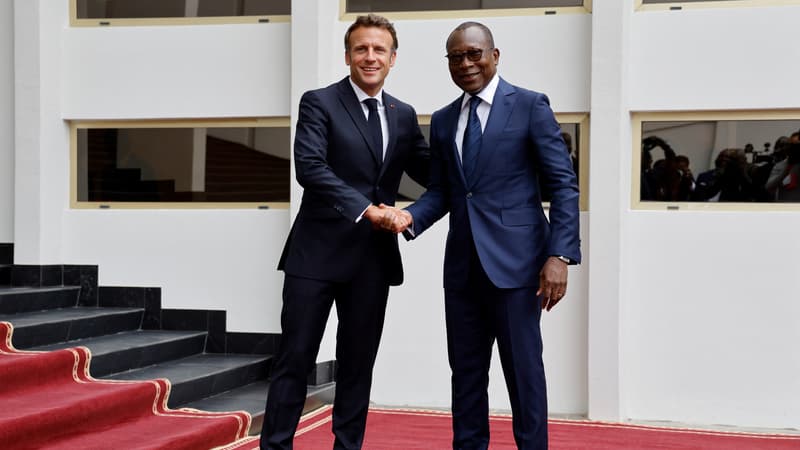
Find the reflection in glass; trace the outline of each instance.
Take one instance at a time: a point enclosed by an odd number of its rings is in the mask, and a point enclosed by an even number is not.
[[[235,16],[271,15],[291,15],[291,0],[285,0],[77,0],[77,19],[127,19],[150,18],[218,17]]]
[[[501,9],[575,7],[583,6],[585,0],[346,0],[346,12],[351,13],[384,12],[432,11],[474,10],[479,9]]]
[[[642,122],[640,184],[640,197],[641,201],[697,202],[800,202],[800,120],[721,120],[717,121],[686,121]]]
[[[562,135],[564,139],[572,161],[573,168],[576,174],[579,174],[579,160],[580,150],[579,146],[580,140],[580,127],[578,123],[561,123]],[[400,186],[398,196],[398,201],[409,201],[418,199],[426,189],[411,179],[408,175],[404,174]],[[427,141],[429,141],[430,129],[430,125],[420,125],[423,133]],[[549,202],[551,194],[544,189],[541,189],[543,202]]]
[[[78,130],[78,201],[109,202],[288,202],[290,185],[289,140],[289,127],[260,127],[252,128],[97,128]]]

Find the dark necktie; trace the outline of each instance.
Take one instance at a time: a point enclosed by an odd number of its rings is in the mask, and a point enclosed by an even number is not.
[[[463,138],[462,147],[462,165],[466,179],[470,183],[470,178],[474,171],[477,159],[477,155],[481,147],[482,135],[482,131],[480,121],[477,115],[477,108],[481,101],[480,97],[473,95],[470,99],[470,106],[468,119]]]
[[[378,100],[373,98],[369,98],[363,101],[367,106],[369,111],[368,120],[368,127],[374,146],[373,148],[377,150],[377,154],[379,158],[379,161],[382,161],[383,153],[383,140],[380,117],[378,111]]]

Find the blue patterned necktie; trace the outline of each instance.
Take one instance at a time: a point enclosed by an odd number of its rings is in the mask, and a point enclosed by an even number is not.
[[[380,161],[383,156],[383,140],[380,116],[378,112],[378,100],[373,98],[364,99],[364,102],[367,106],[369,111],[368,120],[368,127],[373,143]]]
[[[477,115],[477,108],[481,101],[480,97],[473,95],[470,99],[470,106],[468,119],[463,138],[462,147],[462,165],[466,179],[469,183],[475,168],[478,153],[481,147],[482,135],[481,123]]]

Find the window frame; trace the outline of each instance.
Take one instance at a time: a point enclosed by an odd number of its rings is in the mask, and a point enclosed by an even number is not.
[[[78,0],[70,0],[69,9],[70,27],[108,27],[131,26],[159,26],[192,25],[237,24],[255,24],[278,23],[289,23],[292,15],[267,15],[190,17],[144,18],[111,18],[99,19],[95,18],[87,19],[81,19],[77,17],[77,4]]]
[[[668,3],[652,4],[644,4],[642,0],[634,0],[634,11],[674,11],[700,9],[719,8],[769,7],[777,6],[800,5],[800,0],[734,0],[712,1],[688,2],[683,2],[679,0],[675,0]]]
[[[632,140],[631,181],[631,209],[647,211],[800,211],[800,203],[762,202],[704,202],[641,201],[640,197],[641,177],[642,129],[643,122],[688,122],[729,121],[800,120],[800,109],[782,109],[778,110],[726,110],[654,112],[631,112]]]
[[[68,121],[70,132],[70,209],[77,209],[237,209],[289,209],[291,202],[291,172],[287,181],[290,186],[290,202],[155,202],[87,201],[78,201],[78,129],[119,129],[154,128],[289,128],[291,134],[291,121],[289,117],[263,117],[261,118],[208,119],[183,119],[161,120],[156,119],[134,120],[80,120]],[[291,155],[293,144],[289,141],[290,167],[294,166]]]
[[[457,10],[403,11],[375,12],[391,20],[421,20],[448,19],[470,17],[478,18],[516,16],[560,15],[565,14],[591,14],[593,0],[583,0],[583,6],[569,7],[546,7],[524,8],[504,8]],[[347,0],[339,0],[340,8],[340,21],[353,21],[360,15],[368,14],[365,12],[347,12]]]

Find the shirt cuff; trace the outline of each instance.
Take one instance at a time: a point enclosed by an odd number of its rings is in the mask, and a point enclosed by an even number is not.
[[[359,216],[355,219],[355,223],[359,223],[363,218],[364,215],[369,207],[373,205],[371,204],[370,204],[366,206]]]

